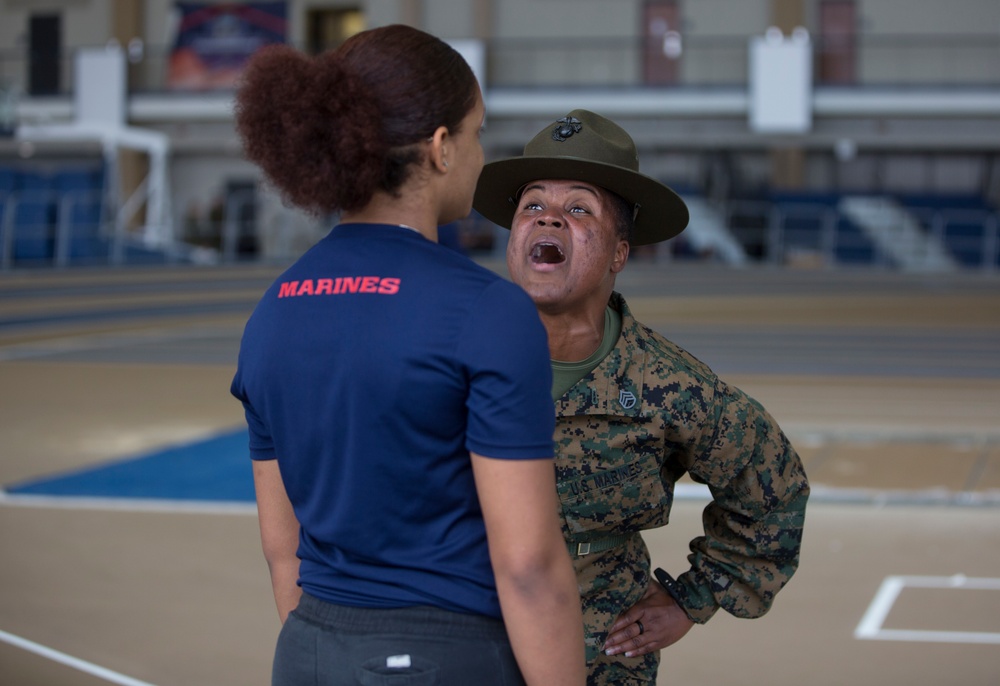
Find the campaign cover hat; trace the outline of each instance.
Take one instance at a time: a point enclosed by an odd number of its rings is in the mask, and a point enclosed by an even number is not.
[[[625,130],[607,118],[584,109],[576,109],[564,117],[548,125],[526,145],[522,156],[498,160],[485,165],[479,179],[473,203],[475,211],[502,227],[510,229],[521,188],[531,181],[546,179],[578,180],[602,187],[624,198],[635,210],[635,225],[631,244],[636,245],[654,244],[677,236],[687,225],[689,220],[688,208],[677,194],[663,183],[639,172],[638,154],[633,140]]]

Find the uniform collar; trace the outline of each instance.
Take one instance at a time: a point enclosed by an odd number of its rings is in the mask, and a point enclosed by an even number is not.
[[[593,370],[576,384],[555,403],[559,415],[604,415],[630,417],[641,416],[647,412],[643,402],[643,370],[645,366],[645,351],[639,341],[640,330],[622,295],[614,291],[609,301],[610,306],[621,313],[622,321],[622,332],[614,348]]]

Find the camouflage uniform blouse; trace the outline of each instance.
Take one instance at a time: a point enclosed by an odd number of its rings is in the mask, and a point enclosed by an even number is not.
[[[705,623],[720,607],[738,617],[758,617],[768,611],[774,596],[796,571],[809,486],[800,459],[772,417],[757,401],[720,380],[707,366],[676,345],[634,320],[621,295],[614,293],[610,304],[622,314],[622,333],[612,352],[592,371],[556,401],[556,466],[564,535],[571,546],[624,535],[628,538],[610,550],[574,557],[586,625],[589,684],[655,684],[659,653],[635,658],[605,656],[600,650],[616,617],[641,599],[651,580],[649,554],[639,532],[668,524],[675,482],[686,472],[697,482],[707,484],[714,498],[704,511],[704,535],[691,541],[690,568],[678,577],[675,591],[685,612],[696,622]]]

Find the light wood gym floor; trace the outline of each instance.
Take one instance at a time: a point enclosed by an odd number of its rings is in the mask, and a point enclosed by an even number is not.
[[[762,620],[739,620],[720,614],[663,654],[659,684],[865,685],[1000,684],[1000,276],[723,267],[636,259],[617,282],[639,319],[686,347],[769,408],[802,454],[815,493],[808,510],[801,569]],[[254,686],[268,684],[272,647],[278,630],[252,503],[21,496],[9,491],[0,495],[0,684],[12,685]],[[18,271],[0,275],[0,486],[14,492],[17,485],[200,442],[242,427],[242,409],[228,394],[242,324],[280,267],[251,265],[223,267]],[[691,484],[683,490],[669,526],[647,536],[657,566],[683,570],[688,540],[697,534],[704,494]]]

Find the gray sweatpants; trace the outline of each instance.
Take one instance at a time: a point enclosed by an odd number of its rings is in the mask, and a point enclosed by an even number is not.
[[[291,613],[278,638],[272,672],[272,686],[524,686],[502,622],[492,618],[457,613],[429,607],[390,609],[371,609],[334,605],[304,594],[297,609]]]

